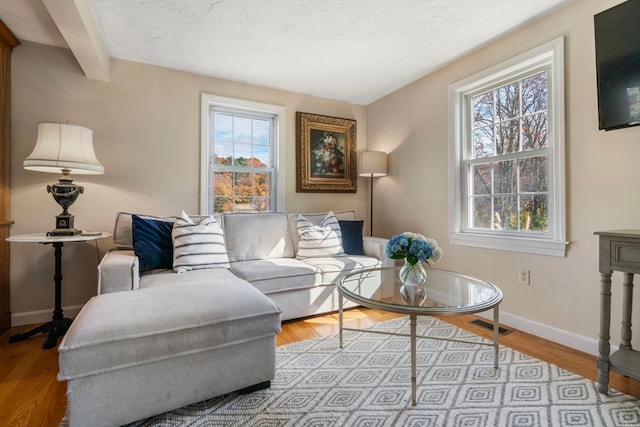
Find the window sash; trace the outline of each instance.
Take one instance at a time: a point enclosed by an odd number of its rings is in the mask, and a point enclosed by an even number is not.
[[[493,232],[497,231],[522,232],[550,235],[550,231],[535,231],[521,230],[522,197],[536,194],[547,196],[548,190],[544,192],[524,193],[520,191],[519,161],[523,159],[548,155],[548,148],[542,148],[527,150],[523,150],[523,122],[529,117],[544,113],[548,116],[551,105],[547,97],[550,92],[550,67],[546,65],[541,67],[536,67],[519,74],[517,78],[513,78],[502,81],[488,89],[483,87],[477,94],[468,94],[464,96],[465,109],[469,112],[467,122],[462,125],[467,129],[465,141],[465,155],[462,161],[464,174],[463,181],[467,183],[465,189],[464,230],[469,231]],[[547,90],[546,108],[529,113],[523,113],[523,81],[542,73],[547,73]],[[516,228],[505,230],[496,227],[494,218],[496,213],[494,209],[496,198],[514,197],[516,204]],[[512,117],[499,119],[497,109],[497,96],[493,96],[504,87],[516,86],[518,90],[518,112]],[[495,192],[496,181],[493,166],[501,162],[513,161],[517,177],[515,185],[515,192]],[[515,152],[496,154],[497,148],[497,129],[502,124],[517,121],[518,131],[518,145]],[[491,123],[474,127],[473,112],[473,98],[488,93],[492,94],[492,102]],[[476,195],[472,189],[475,182],[475,178],[472,172],[472,165],[491,163],[491,193],[487,195]],[[493,154],[482,157],[478,157],[475,147],[475,130],[488,127],[492,128],[492,148]],[[476,201],[485,198],[490,200],[491,212],[489,216],[490,227],[481,227],[476,224]],[[547,218],[549,222],[549,209],[547,197]],[[552,143],[547,135],[547,147]],[[547,178],[549,165],[547,161]]]
[[[260,168],[248,166],[240,166],[235,164],[236,160],[241,157],[236,156],[238,145],[247,145],[252,148],[251,158],[256,158],[253,151],[254,145],[261,145],[254,142],[253,126],[252,127],[249,142],[237,142],[236,137],[234,119],[238,118],[251,120],[253,125],[253,120],[267,121],[269,128],[268,144],[269,148],[268,165],[274,165],[273,159],[275,128],[275,117],[271,114],[256,113],[247,111],[213,106],[210,110],[210,119],[213,124],[211,142],[213,147],[212,151],[211,164],[213,185],[212,194],[215,212],[216,200],[230,197],[233,211],[262,210],[256,207],[256,199],[268,198],[268,206],[267,211],[273,211],[274,207],[272,179],[275,172],[274,167]],[[216,136],[216,115],[222,115],[230,117],[232,121],[230,138],[229,142],[232,149],[231,157],[233,161],[233,165],[224,165],[217,162],[219,156],[215,148]],[[252,178],[251,194],[237,194],[238,186],[236,174],[245,174],[251,175],[261,173],[269,174],[269,194],[265,196],[257,195],[255,191],[255,183]],[[232,172],[231,196],[216,193],[216,174],[222,172]],[[240,208],[239,200],[247,199],[251,200],[249,209]]]

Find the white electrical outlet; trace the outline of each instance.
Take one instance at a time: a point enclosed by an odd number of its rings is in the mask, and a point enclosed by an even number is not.
[[[530,285],[530,270],[525,268],[520,268],[519,275],[519,284],[524,285]]]

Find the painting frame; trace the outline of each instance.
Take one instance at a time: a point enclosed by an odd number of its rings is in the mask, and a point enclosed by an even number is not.
[[[355,120],[302,112],[296,112],[296,192],[341,193],[357,193],[357,124]]]

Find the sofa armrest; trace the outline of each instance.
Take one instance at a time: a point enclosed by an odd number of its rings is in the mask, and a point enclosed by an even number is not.
[[[133,250],[113,249],[106,253],[98,266],[98,295],[107,293],[134,290],[139,288],[139,264],[138,259]]]
[[[374,257],[382,261],[383,267],[389,267],[395,265],[395,261],[387,256],[386,251],[386,246],[389,239],[377,237],[363,236],[363,241],[364,251],[365,255],[369,256]]]

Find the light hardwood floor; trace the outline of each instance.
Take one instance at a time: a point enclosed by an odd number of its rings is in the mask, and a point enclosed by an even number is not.
[[[31,326],[14,327],[0,335],[0,426],[58,426],[66,407],[65,383],[56,381],[58,367],[56,349],[44,350],[41,347],[44,337],[38,336],[24,342],[9,344],[8,340],[11,335],[29,330]],[[521,352],[557,365],[590,379],[595,380],[597,374],[595,357],[537,337],[515,330],[511,333],[500,337],[500,343]],[[294,321],[284,322],[281,333],[277,337],[277,346],[316,337],[330,335],[338,332],[337,313]],[[378,322],[398,317],[398,315],[380,311],[360,308],[350,310],[345,313],[345,319],[350,327],[366,327]],[[640,382],[612,373],[610,386],[623,392],[640,398]],[[475,316],[457,316],[442,319],[460,327],[490,339],[493,333],[489,330],[471,323]]]

